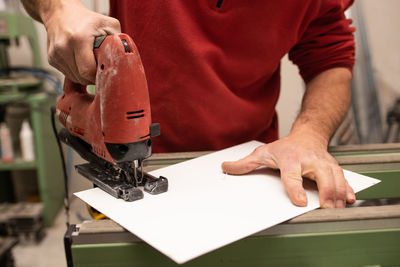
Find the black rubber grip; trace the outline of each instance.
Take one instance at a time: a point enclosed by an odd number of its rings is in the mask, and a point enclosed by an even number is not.
[[[95,37],[93,48],[94,49],[99,48],[107,36],[107,35],[105,36],[99,36]]]

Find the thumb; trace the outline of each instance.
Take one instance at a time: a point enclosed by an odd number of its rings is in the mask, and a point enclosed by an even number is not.
[[[262,160],[261,153],[259,147],[252,152],[252,153],[245,157],[239,160],[235,161],[229,161],[223,162],[221,166],[224,173],[230,174],[239,175],[251,172],[253,170],[263,165],[264,165]]]

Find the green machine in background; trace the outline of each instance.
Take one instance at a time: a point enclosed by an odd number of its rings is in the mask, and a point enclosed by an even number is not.
[[[2,180],[9,179],[16,172],[22,173],[26,172],[28,174],[22,179],[37,179],[37,184],[40,200],[44,206],[43,213],[45,224],[50,225],[62,205],[63,201],[64,192],[61,160],[60,159],[55,137],[52,132],[50,116],[50,107],[56,103],[56,93],[45,91],[42,78],[38,77],[35,73],[46,73],[42,69],[39,45],[36,29],[32,19],[18,12],[18,8],[14,8],[14,13],[0,13],[0,102],[3,112],[11,105],[18,106],[27,107],[27,115],[31,125],[34,134],[35,156],[35,160],[27,162],[22,160],[17,150],[13,161],[5,163],[0,160],[0,184],[5,184]],[[21,37],[27,38],[32,52],[32,62],[27,62],[27,65],[15,67],[10,67],[9,60],[8,49],[11,44],[16,44],[18,45]],[[3,188],[2,193],[14,190],[11,188]],[[11,1],[17,7],[20,1]],[[19,131],[20,124],[13,128],[18,128],[12,134]]]
[[[0,68],[3,69],[9,67],[8,56],[6,51],[11,39],[14,39],[17,43],[19,37],[24,36],[28,38],[31,47],[33,58],[33,66],[38,68],[42,67],[41,60],[39,42],[38,42],[36,29],[31,18],[17,13],[5,13],[0,12]]]
[[[68,265],[76,267],[103,266],[125,267],[130,266],[189,266],[193,267],[212,266],[240,267],[283,266],[309,267],[314,266],[334,267],[339,266],[400,266],[400,144],[344,146],[333,147],[329,150],[336,158],[343,168],[379,179],[382,182],[357,194],[357,200],[367,200],[357,206],[344,209],[317,209],[207,254],[182,265],[177,264],[118,225],[110,220],[96,221],[87,221],[79,225],[71,225],[65,236],[65,244]],[[148,171],[203,155],[208,152],[199,153],[179,153],[154,155],[146,162]]]

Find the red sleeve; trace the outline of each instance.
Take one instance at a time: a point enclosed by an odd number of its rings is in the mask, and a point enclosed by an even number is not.
[[[300,38],[298,42],[289,52],[289,59],[293,61],[300,68],[300,74],[306,83],[320,73],[328,69],[336,67],[345,67],[352,71],[355,57],[355,45],[353,33],[356,29],[350,26],[352,21],[344,16],[344,12],[354,1],[338,0],[322,0],[320,10],[316,18],[312,20],[305,31]]]
[[[115,17],[115,16],[117,12],[117,8],[118,6],[117,1],[113,0],[110,0],[109,3],[109,16],[116,18]]]

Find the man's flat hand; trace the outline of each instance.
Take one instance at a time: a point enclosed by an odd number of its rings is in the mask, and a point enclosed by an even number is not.
[[[274,169],[279,169],[281,174],[281,180],[293,204],[300,206],[307,206],[307,199],[303,185],[303,177],[313,180],[317,183],[321,207],[326,208],[344,208],[347,203],[355,203],[355,195],[353,190],[344,178],[343,171],[334,158],[327,152],[325,147],[317,140],[314,140],[297,135],[289,136],[268,144],[259,147],[246,157],[234,162],[223,162],[222,169],[225,173],[232,174],[245,174],[261,166],[265,166]]]
[[[78,1],[71,1],[66,4],[62,4],[50,12],[42,16],[42,20],[47,30],[48,36],[48,51],[49,63],[63,73],[74,82],[84,84],[95,84],[96,64],[93,49],[94,37],[120,33],[120,25],[118,20],[91,11],[87,9]]]

